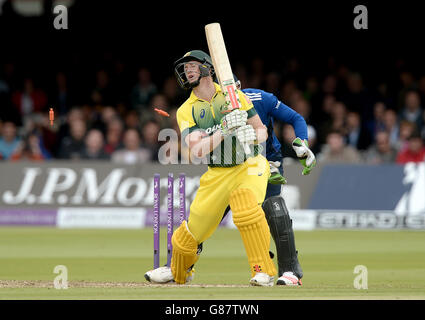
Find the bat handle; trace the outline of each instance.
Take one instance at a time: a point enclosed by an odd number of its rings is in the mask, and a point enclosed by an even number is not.
[[[249,155],[251,152],[250,146],[248,142],[246,142],[242,144],[243,146],[244,151],[246,155]]]

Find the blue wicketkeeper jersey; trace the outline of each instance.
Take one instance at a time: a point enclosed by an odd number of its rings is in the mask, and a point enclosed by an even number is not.
[[[288,106],[283,103],[274,95],[259,89],[246,88],[242,90],[252,102],[257,112],[263,123],[267,127],[268,133],[268,138],[266,142],[266,156],[268,160],[275,161],[282,161],[281,144],[274,133],[273,126],[273,121],[276,119],[292,125],[294,129],[296,137],[303,139],[307,139],[307,126],[306,122],[302,116]]]

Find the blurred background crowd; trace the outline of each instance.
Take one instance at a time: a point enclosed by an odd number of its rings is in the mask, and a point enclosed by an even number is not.
[[[51,12],[52,5],[58,1],[40,0],[40,16],[23,18],[13,7],[18,1],[3,0],[0,15],[0,31],[4,32],[3,45],[0,54],[0,161],[46,161],[54,159],[93,159],[129,163],[158,162],[158,150],[166,141],[158,141],[158,133],[165,128],[174,129],[179,134],[175,116],[177,108],[187,99],[189,93],[179,88],[173,73],[173,62],[186,52],[193,49],[207,50],[202,28],[168,28],[164,34],[157,28],[164,21],[147,19],[144,4],[135,1],[133,9],[100,2],[89,7],[89,1],[69,1],[70,28],[64,31],[55,31],[52,26],[54,16]],[[227,44],[233,70],[241,81],[243,88],[258,88],[269,92],[303,116],[308,125],[309,143],[319,162],[364,163],[372,164],[418,162],[425,160],[425,70],[419,68],[423,55],[413,47],[417,42],[411,41],[407,33],[401,38],[393,38],[389,23],[375,40],[375,33],[353,33],[352,28],[352,7],[338,9],[340,14],[329,21],[301,8],[292,8],[293,16],[285,14],[285,19],[268,19],[261,31],[250,23],[238,37],[240,43],[253,46],[242,55],[237,52],[239,47],[230,40]],[[274,130],[282,145],[282,152],[286,163],[296,158],[290,144],[295,136],[291,125],[276,121]],[[312,23],[287,34],[281,39],[268,30],[274,27],[282,29],[296,22],[301,14]],[[201,26],[205,23],[203,15],[191,16],[191,23]],[[154,107],[166,110],[171,117],[161,117],[153,111]],[[279,44],[288,44],[289,50],[264,50]],[[55,111],[54,126],[49,123],[49,108]],[[171,25],[181,17],[172,14],[166,17]],[[417,61],[403,57],[408,52],[417,53]],[[308,26],[315,25],[315,18],[322,23],[316,32]],[[409,45],[395,44],[396,39],[409,41]],[[231,30],[230,22],[222,24],[225,31]],[[181,150],[179,141],[179,162],[186,153]],[[335,24],[347,27],[339,33]],[[381,43],[370,50],[377,38]],[[369,49],[365,50],[358,43],[364,43]],[[269,17],[273,12],[266,8]],[[248,43],[255,36],[256,42]],[[394,52],[398,47],[402,54]]]
[[[170,75],[159,82],[152,81],[152,70],[146,66],[130,70],[125,62],[109,57],[103,67],[78,77],[91,80],[82,83],[74,78],[71,71],[58,71],[50,76],[48,82],[40,83],[37,76],[20,72],[19,67],[11,62],[1,64],[0,83],[0,156],[3,161],[66,159],[87,159],[110,160],[122,163],[149,162],[158,161],[158,148],[167,141],[158,141],[158,133],[165,128],[171,128],[179,132],[175,117],[177,108],[187,99],[189,93],[180,89],[170,67]],[[308,125],[309,143],[320,162],[365,163],[375,164],[417,162],[424,161],[425,151],[425,75],[418,76],[402,67],[402,62],[394,66],[394,83],[383,82],[373,87],[368,87],[362,74],[336,62],[331,56],[326,62],[326,71],[323,75],[306,73],[301,62],[294,58],[290,59],[281,70],[266,70],[262,59],[254,59],[247,65],[236,62],[235,71],[244,88],[260,88],[273,94],[304,117]],[[282,151],[286,162],[296,157],[290,145],[295,136],[291,125],[276,121],[275,132],[282,144]],[[162,117],[154,112],[154,106],[170,113],[170,117]],[[49,122],[49,108],[55,109],[55,121],[52,127]]]

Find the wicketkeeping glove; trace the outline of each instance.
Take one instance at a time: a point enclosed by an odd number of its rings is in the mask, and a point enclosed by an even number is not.
[[[281,163],[282,162],[276,161],[269,161],[270,169],[270,176],[268,180],[268,183],[277,185],[278,184],[286,184],[287,182],[285,178],[280,173],[279,169],[278,169]]]
[[[292,146],[297,155],[298,158],[304,168],[302,172],[302,175],[308,175],[316,164],[316,160],[314,155],[312,151],[309,149],[307,140],[302,140],[299,138],[295,138],[292,143]]]
[[[240,127],[246,125],[246,123],[248,116],[247,112],[244,110],[236,109],[231,112],[222,118],[220,122],[220,128],[223,136],[227,136],[233,133],[235,129]]]

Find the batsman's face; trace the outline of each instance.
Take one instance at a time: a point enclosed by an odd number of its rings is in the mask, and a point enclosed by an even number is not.
[[[197,81],[200,75],[200,63],[196,61],[190,61],[184,64],[184,72],[190,84],[191,83]]]

